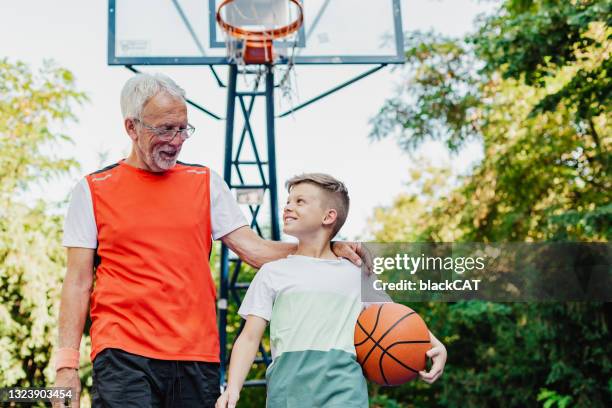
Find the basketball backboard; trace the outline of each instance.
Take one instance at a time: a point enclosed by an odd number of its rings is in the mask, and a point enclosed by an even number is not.
[[[225,36],[216,23],[216,10],[222,0],[109,0],[108,65],[224,65],[229,63],[226,53]],[[363,0],[303,0],[304,23],[292,43],[275,43],[275,48],[292,48],[295,64],[363,64],[404,63],[400,0],[379,0],[375,2]]]

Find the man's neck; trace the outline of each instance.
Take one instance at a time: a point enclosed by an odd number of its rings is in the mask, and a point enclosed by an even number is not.
[[[133,167],[149,171],[151,171],[151,170],[146,164],[143,160],[140,159],[136,152],[135,152],[133,148],[129,156],[125,159],[124,163]]]

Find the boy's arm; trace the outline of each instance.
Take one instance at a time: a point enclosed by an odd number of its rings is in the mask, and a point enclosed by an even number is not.
[[[433,363],[431,368],[428,373],[424,370],[419,372],[421,379],[427,383],[431,384],[437,380],[442,374],[444,369],[447,358],[447,352],[445,346],[429,331],[432,348],[427,351],[426,355],[431,358]]]
[[[219,398],[215,408],[234,408],[239,398],[240,392],[257,353],[263,334],[267,325],[267,321],[260,317],[248,314],[245,326],[235,343],[232,351],[228,374],[228,384],[226,390]]]

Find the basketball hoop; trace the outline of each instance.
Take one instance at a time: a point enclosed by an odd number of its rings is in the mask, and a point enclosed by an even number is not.
[[[250,17],[254,24],[246,24],[242,21],[232,22],[222,16],[222,12],[227,6],[238,1],[236,0],[224,0],[218,7],[216,15],[216,20],[220,27],[228,36],[227,41],[228,57],[236,62],[247,64],[274,64],[276,57],[274,50],[274,41],[285,38],[297,32],[303,23],[303,6],[299,0],[286,0],[288,4],[292,4],[297,12],[297,16],[287,24],[276,27],[260,29],[264,21],[258,21],[258,17],[256,13]],[[244,17],[241,13],[240,17]]]

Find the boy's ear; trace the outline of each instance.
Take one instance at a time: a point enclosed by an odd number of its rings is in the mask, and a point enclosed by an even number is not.
[[[323,225],[331,225],[336,222],[337,216],[337,211],[334,209],[328,209],[326,212],[325,216],[322,221]]]

